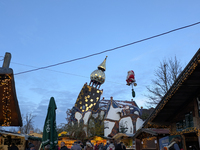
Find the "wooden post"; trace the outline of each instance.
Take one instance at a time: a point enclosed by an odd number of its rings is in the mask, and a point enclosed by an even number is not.
[[[11,53],[6,52],[5,56],[4,57],[4,62],[2,67],[5,68],[9,68],[11,57]]]
[[[156,146],[156,149],[159,150],[159,137],[157,135],[156,140],[156,144],[155,142]]]
[[[197,101],[197,97],[195,97],[194,100],[194,118],[193,116],[194,128],[195,126],[198,130],[200,127],[200,123],[199,114],[198,110],[199,112],[199,106]],[[200,147],[200,136],[197,132],[198,139],[199,149]],[[199,95],[198,98],[200,97]]]

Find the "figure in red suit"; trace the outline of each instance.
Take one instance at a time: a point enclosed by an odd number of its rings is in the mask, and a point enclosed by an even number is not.
[[[136,82],[135,77],[134,71],[133,70],[129,70],[131,71],[128,71],[127,80],[126,78],[127,85],[129,85],[133,83],[134,82]]]

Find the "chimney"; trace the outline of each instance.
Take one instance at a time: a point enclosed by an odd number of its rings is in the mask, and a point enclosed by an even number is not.
[[[35,132],[32,130],[30,130],[29,134],[33,134]]]
[[[6,52],[5,57],[4,55],[4,60],[2,68],[9,68],[11,57],[11,53]]]
[[[113,99],[112,95],[110,98],[111,102]]]

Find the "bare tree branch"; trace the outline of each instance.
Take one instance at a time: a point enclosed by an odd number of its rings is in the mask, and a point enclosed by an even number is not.
[[[167,60],[163,60],[160,64],[157,70],[156,69],[154,74],[156,78],[156,79],[151,80],[153,86],[148,86],[146,87],[149,93],[148,95],[144,95],[150,100],[146,101],[147,102],[147,106],[156,106],[167,92],[170,88],[174,82],[178,77],[178,76],[182,71],[182,67],[180,63],[175,56],[174,58],[171,58]]]
[[[31,114],[33,113],[27,113],[25,117],[24,116],[22,113],[23,125],[22,127],[19,127],[19,131],[22,133],[27,134],[29,134],[30,130],[33,130],[34,129],[33,122],[34,122],[33,119],[37,116],[33,115]]]

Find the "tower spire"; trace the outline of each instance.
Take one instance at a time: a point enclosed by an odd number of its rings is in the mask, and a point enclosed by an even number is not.
[[[104,71],[106,70],[106,60],[108,56],[106,56],[106,57],[102,63],[98,66],[98,69]]]
[[[93,87],[93,84],[97,89],[97,87],[100,88],[101,84],[103,84],[105,81],[105,75],[104,71],[106,70],[106,63],[107,55],[103,62],[99,65],[97,70],[93,71],[90,76],[91,82],[90,80],[90,85],[91,83]]]

